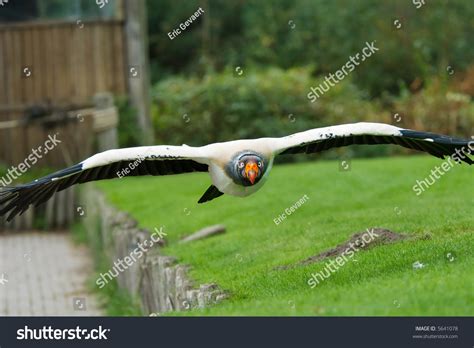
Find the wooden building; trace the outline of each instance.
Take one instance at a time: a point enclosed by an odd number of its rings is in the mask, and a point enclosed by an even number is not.
[[[42,167],[61,166],[80,160],[95,150],[94,125],[98,124],[101,132],[109,120],[111,127],[118,122],[94,100],[94,96],[109,93],[115,96],[126,96],[137,111],[136,122],[144,134],[145,142],[151,142],[149,115],[149,87],[146,42],[146,12],[145,1],[101,0],[94,1],[74,0],[67,1],[49,0],[33,0],[26,2],[10,1],[0,8],[0,165],[14,165],[23,161],[33,148],[39,146],[52,134],[58,133],[62,143],[58,151],[53,151],[36,165]],[[48,16],[50,9],[55,9],[54,15]],[[65,9],[57,10],[60,3]],[[102,120],[97,119],[102,116],[107,117]]]

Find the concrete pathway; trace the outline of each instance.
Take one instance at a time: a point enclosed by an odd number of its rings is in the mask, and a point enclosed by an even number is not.
[[[12,233],[6,234],[0,233],[0,316],[95,316],[102,315],[96,296],[88,291],[86,283],[93,271],[91,256],[85,247],[73,244],[70,234],[65,232],[59,233],[32,232],[30,233]]]

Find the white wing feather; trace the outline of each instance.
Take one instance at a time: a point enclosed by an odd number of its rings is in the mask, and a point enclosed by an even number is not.
[[[205,164],[209,164],[209,160],[206,149],[205,147],[177,146],[159,145],[161,146],[146,146],[120,149],[110,150],[96,154],[81,162],[83,170],[97,167],[120,161],[148,160],[179,159],[188,159]]]
[[[297,133],[280,138],[274,138],[268,139],[273,142],[273,151],[275,155],[280,153],[289,148],[312,142],[338,137],[357,135],[370,135],[397,136],[402,136],[401,128],[386,124],[378,123],[359,122],[361,123],[346,124],[313,129]]]

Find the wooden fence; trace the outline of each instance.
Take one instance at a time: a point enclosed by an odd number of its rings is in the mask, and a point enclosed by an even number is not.
[[[40,164],[48,163],[52,166],[57,166],[61,163],[68,165],[79,162],[94,151],[102,151],[117,147],[117,135],[116,130],[118,122],[118,116],[116,108],[110,104],[111,99],[103,96],[102,98],[95,98],[99,105],[95,108],[84,109],[50,115],[43,118],[38,122],[28,123],[23,125],[21,121],[11,121],[6,124],[9,128],[4,129],[4,133],[17,129],[22,129],[25,135],[22,143],[32,147],[37,152],[33,151],[29,154],[23,155],[23,159],[16,163],[15,167],[19,168],[21,164],[27,167],[33,157]],[[22,215],[16,217],[12,222],[7,222],[5,217],[0,217],[0,232],[7,230],[29,230],[33,228],[53,229],[69,227],[79,212],[75,209],[76,205],[75,189],[72,187],[56,194],[44,204],[37,207],[31,207]],[[16,184],[18,179],[9,174],[5,174],[0,179],[0,189],[4,185]],[[44,144],[48,137],[55,137],[57,134],[56,140],[62,142],[44,154],[46,146],[52,146],[51,141],[48,145]],[[43,143],[42,149],[38,149],[38,143]],[[0,127],[7,122],[0,122]]]
[[[78,23],[74,22],[29,22],[17,24],[0,25],[0,105],[9,107],[0,114],[4,118],[13,110],[18,110],[18,106],[42,103],[49,100],[55,104],[66,104],[81,105],[90,102],[90,97],[99,92],[109,91],[115,94],[124,94],[126,90],[126,76],[122,21],[113,20]]]
[[[108,91],[115,95],[122,95],[126,94],[127,73],[124,48],[123,20],[109,20],[108,21],[68,22],[31,22],[7,24],[0,25],[0,122],[23,120],[29,116],[28,122],[19,127],[0,129],[0,161],[12,165],[20,163],[33,148],[40,145],[47,139],[49,134],[62,133],[57,137],[64,140],[60,151],[54,151],[38,166],[60,166],[83,158],[92,138],[84,124],[73,121],[57,126],[39,126],[30,120],[33,114],[32,107],[40,106],[55,109],[72,110],[92,105],[92,96],[98,93]],[[81,120],[81,115],[76,116]]]

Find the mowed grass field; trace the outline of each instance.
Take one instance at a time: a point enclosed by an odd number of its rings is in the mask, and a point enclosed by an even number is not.
[[[341,172],[337,161],[318,161],[301,164],[275,165],[267,182],[259,192],[245,199],[224,196],[205,204],[197,204],[198,199],[210,184],[207,174],[197,173],[166,177],[150,177],[117,179],[98,183],[112,204],[128,212],[139,221],[140,226],[151,229],[162,226],[168,235],[168,245],[162,252],[178,257],[178,261],[192,266],[191,277],[198,283],[214,282],[230,293],[229,299],[211,308],[183,313],[178,315],[265,315],[348,316],[384,315],[393,316],[425,316],[474,315],[474,166],[456,166],[419,197],[412,189],[416,181],[424,179],[441,160],[426,156],[414,156],[377,159],[353,159],[351,171]],[[311,290],[307,282],[311,274],[323,270],[326,261],[279,271],[277,266],[293,264],[347,241],[353,234],[373,227],[383,227],[399,233],[414,234],[416,238],[360,251],[328,278]],[[177,244],[180,238],[212,224],[224,224],[228,230],[225,234],[187,244]],[[274,219],[305,195],[310,199],[277,226]],[[424,268],[415,269],[412,264],[418,261]]]

